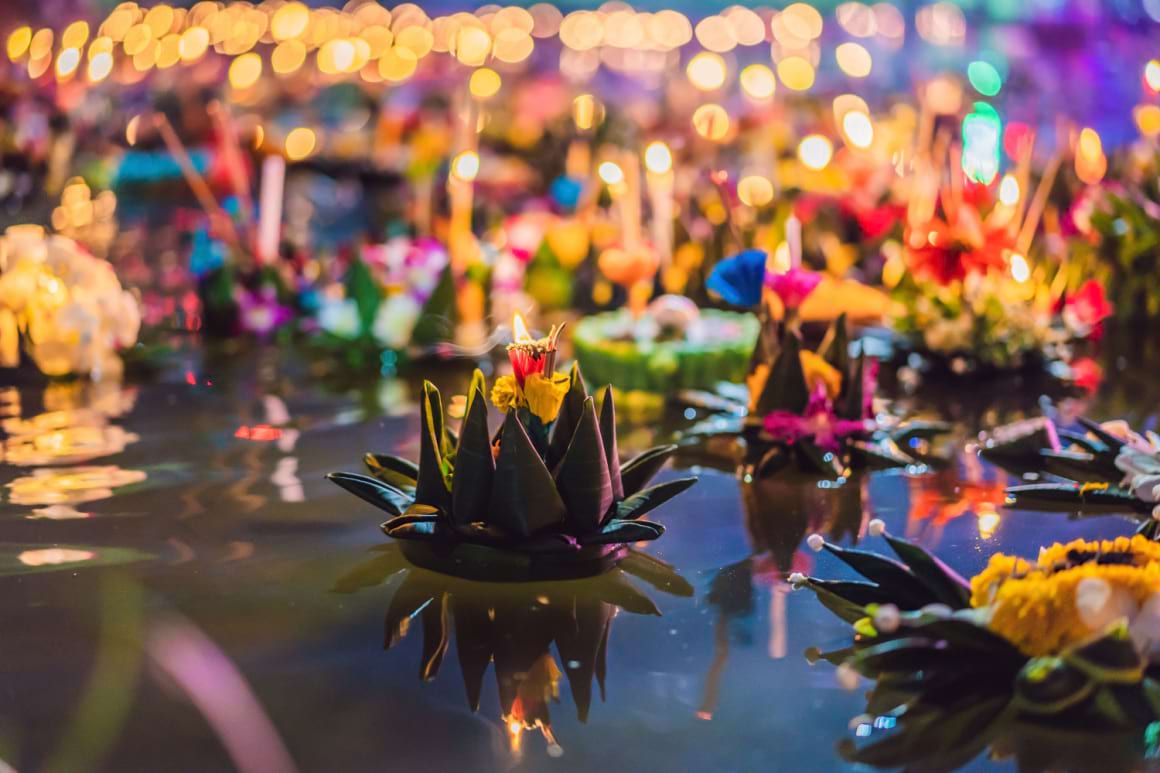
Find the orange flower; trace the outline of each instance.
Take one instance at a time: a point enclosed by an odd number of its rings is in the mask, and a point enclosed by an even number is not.
[[[931,279],[943,285],[977,274],[985,274],[993,270],[1002,270],[1005,266],[1004,251],[1014,248],[1014,236],[1008,219],[982,216],[977,206],[972,201],[964,201],[953,207],[947,207],[944,195],[943,209],[946,214],[945,220],[936,215],[922,225],[908,227],[906,235],[906,245],[911,269],[917,277]]]

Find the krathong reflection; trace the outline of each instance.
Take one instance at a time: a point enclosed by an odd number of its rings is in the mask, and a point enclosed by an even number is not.
[[[653,601],[627,578],[634,577],[667,594],[691,598],[694,589],[667,563],[634,550],[611,572],[583,580],[526,584],[473,582],[412,567],[395,544],[376,548],[376,555],[336,582],[335,592],[349,593],[378,585],[402,572],[403,576],[389,601],[385,622],[385,649],[396,647],[415,626],[422,628],[422,658],[419,671],[421,681],[434,681],[453,638],[469,707],[478,711],[487,667],[493,663],[500,704],[500,721],[513,753],[520,754],[524,732],[538,730],[546,740],[548,755],[558,756],[564,752],[552,731],[550,704],[560,702],[560,677],[565,676],[579,721],[587,722],[593,698],[594,680],[604,701],[607,681],[607,655],[613,620],[621,611],[642,615],[661,615]]]
[[[0,427],[8,437],[3,442],[0,461],[18,466],[62,465],[84,463],[120,452],[140,438],[112,421],[132,409],[136,394],[135,389],[125,388],[113,380],[99,383],[79,382],[50,384],[43,393],[43,412],[24,415],[23,403],[14,400],[21,413],[0,420]]]
[[[18,477],[7,483],[8,501],[16,505],[73,505],[89,503],[112,497],[114,489],[144,482],[148,474],[142,470],[127,470],[114,465],[35,469],[30,475]]]

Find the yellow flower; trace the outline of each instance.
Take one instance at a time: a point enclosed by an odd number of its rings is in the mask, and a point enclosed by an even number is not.
[[[498,377],[492,388],[490,396],[492,402],[498,410],[504,413],[514,407],[518,407],[522,401],[522,396],[516,378],[511,374]]]
[[[1160,545],[1139,536],[1097,542],[1075,541],[1043,548],[1035,563],[1003,554],[994,555],[985,569],[971,580],[971,606],[989,610],[989,628],[1008,639],[1026,654],[1035,656],[1057,654],[1068,646],[1084,640],[1096,633],[1083,619],[1077,606],[1077,589],[1084,580],[1097,579],[1141,605],[1152,595],[1160,591]],[[1094,558],[1116,553],[1125,560],[1120,563],[1097,563]]]
[[[538,373],[532,373],[527,376],[524,384],[523,393],[530,411],[546,425],[556,419],[564,398],[569,389],[570,381],[568,374],[552,374],[548,376]]]
[[[840,392],[842,383],[842,374],[817,354],[809,351],[800,351],[800,360],[806,383],[811,393],[815,391],[820,383],[824,386],[827,396],[831,399],[836,398]]]

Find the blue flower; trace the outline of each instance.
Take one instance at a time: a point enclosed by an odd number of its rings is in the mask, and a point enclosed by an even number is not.
[[[707,288],[715,293],[728,303],[738,306],[753,307],[761,303],[767,253],[763,250],[749,249],[718,262],[714,267],[707,281]]]
[[[565,212],[570,212],[574,211],[583,192],[583,185],[581,181],[567,176],[561,176],[552,181],[550,188],[550,194],[557,205]]]

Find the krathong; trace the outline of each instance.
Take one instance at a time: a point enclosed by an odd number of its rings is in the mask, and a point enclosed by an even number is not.
[[[714,394],[686,391],[680,395],[688,404],[724,414],[727,418],[715,417],[693,427],[688,434],[691,439],[733,434],[744,441],[743,463],[750,473],[767,474],[793,463],[810,472],[844,479],[853,466],[904,467],[923,463],[915,451],[925,440],[944,431],[945,426],[881,418],[873,406],[878,363],[862,352],[852,357],[845,314],[839,316],[830,326],[819,348],[813,352],[803,347],[799,311],[803,302],[819,287],[821,276],[794,263],[784,272],[767,270],[768,256],[762,251],[748,250],[717,264],[707,285],[729,303],[753,306],[762,327],[744,385],[725,384]],[[782,313],[783,323],[775,322],[771,302]]]
[[[574,365],[570,375],[555,373],[555,333],[534,340],[517,320],[516,339],[507,349],[514,373],[496,380],[490,399],[506,415],[501,429],[494,437],[489,430],[484,375],[476,369],[469,387],[463,423],[457,435],[446,424],[439,389],[425,381],[422,402],[420,457],[418,464],[387,454],[368,454],[365,459],[372,476],[332,472],[330,480],[393,516],[382,525],[386,535],[401,540],[405,555],[419,565],[450,573],[495,580],[517,580],[599,573],[624,556],[626,544],[659,538],[664,528],[640,517],[690,487],[697,478],[682,478],[645,487],[676,449],[674,445],[653,448],[622,465],[617,448],[616,420],[611,387],[605,389],[599,404],[587,392],[578,367]]]
[[[841,679],[852,686],[859,675],[874,681],[866,712],[896,718],[902,726],[889,737],[848,753],[850,760],[885,764],[910,752],[914,764],[971,749],[964,762],[982,749],[973,742],[1012,722],[1035,721],[1050,727],[1082,726],[1094,730],[1141,730],[1160,716],[1160,546],[1141,536],[1098,542],[1077,541],[1045,547],[1034,561],[995,553],[985,569],[968,582],[918,545],[887,534],[881,521],[873,521],[870,532],[884,537],[899,560],[864,550],[840,547],[812,535],[811,545],[838,558],[864,577],[865,581],[825,580],[798,574],[791,576],[793,585],[811,589],[826,607],[853,627],[852,646],[826,654],[814,652],[810,659],[823,658],[839,666]],[[923,747],[914,747],[916,737],[926,734]]]
[[[1045,480],[1012,486],[1007,489],[1008,506],[1023,509],[1071,507],[1085,513],[1121,512],[1132,515],[1139,520],[1138,533],[1154,538],[1160,534],[1160,438],[1153,432],[1137,433],[1124,421],[1097,422],[1078,416],[1078,430],[1059,427],[1048,416],[999,427],[983,437],[980,449],[985,458],[1028,476]]]

